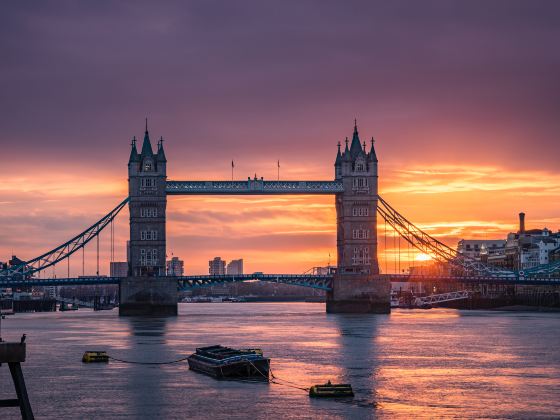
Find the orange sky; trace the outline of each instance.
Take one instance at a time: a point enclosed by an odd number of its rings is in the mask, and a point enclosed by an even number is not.
[[[302,272],[313,266],[322,265],[336,261],[334,197],[326,196],[169,196],[168,201],[168,253],[184,259],[187,274],[206,273],[208,259],[218,256],[228,260],[244,257],[246,272]],[[404,215],[424,230],[454,247],[459,238],[503,238],[506,233],[517,229],[517,212],[526,211],[528,228],[546,226],[554,230],[560,228],[560,218],[558,214],[560,174],[543,171],[522,171],[497,166],[427,162],[400,164],[395,157],[383,156],[381,143],[377,148],[380,161],[380,194]],[[0,184],[2,221],[0,255],[9,256],[12,251],[22,258],[30,258],[61,243],[88,226],[117,204],[126,194],[125,170],[120,173],[97,171],[94,166],[63,166],[57,169],[46,166],[20,168],[18,176],[3,176]],[[316,166],[294,166],[287,162],[282,164],[281,178],[286,179],[332,179],[332,161]],[[386,252],[384,248],[384,224],[379,222],[379,257],[382,270],[394,271],[398,245],[389,232]],[[128,231],[128,212],[123,210],[116,225],[116,260],[124,260]],[[107,232],[101,239],[102,264],[101,273],[108,273],[109,240]],[[401,245],[401,270],[408,266],[407,260],[416,256],[403,241]],[[90,246],[87,251],[86,274],[95,272],[94,246]],[[177,164],[169,157],[169,179],[193,179],[175,170]],[[81,256],[71,258],[71,274],[81,274]],[[255,166],[263,172],[273,172],[271,162],[255,160]],[[219,179],[209,171],[200,170],[196,179]],[[208,162],[200,162],[201,167],[212,167],[213,163],[209,157]],[[239,161],[235,170],[240,172],[247,163]],[[57,269],[66,275],[67,265],[63,264]]]

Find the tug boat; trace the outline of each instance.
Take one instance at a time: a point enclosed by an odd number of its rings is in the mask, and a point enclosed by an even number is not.
[[[189,369],[211,376],[217,379],[232,379],[249,378],[253,380],[259,380],[268,381],[270,368],[270,359],[263,356],[261,349],[234,349],[218,345],[205,347],[197,348],[195,353],[188,357]]]

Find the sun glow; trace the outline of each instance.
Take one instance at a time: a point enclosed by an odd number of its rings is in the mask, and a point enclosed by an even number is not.
[[[430,255],[423,253],[419,253],[421,254],[417,254],[414,259],[417,261],[428,261],[432,260],[432,257]]]

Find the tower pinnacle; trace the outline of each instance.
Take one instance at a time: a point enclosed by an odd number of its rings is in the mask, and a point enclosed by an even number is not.
[[[148,124],[147,119],[146,117],[145,128],[145,133],[143,142],[142,147],[141,154],[143,157],[146,156],[153,156],[153,152],[149,136],[148,129]]]
[[[364,151],[360,142],[357,126],[357,120],[355,119],[354,131],[350,148],[350,153],[353,159],[354,158],[362,151]]]

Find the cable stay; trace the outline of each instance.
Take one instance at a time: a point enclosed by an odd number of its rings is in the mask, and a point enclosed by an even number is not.
[[[443,263],[447,263],[460,272],[475,273],[473,274],[503,277],[516,277],[515,272],[488,265],[469,257],[458,254],[455,250],[423,231],[403,216],[380,196],[378,196],[378,202],[377,211],[386,222],[403,238],[411,245],[423,253],[430,255],[438,262]]]
[[[104,228],[114,220],[114,219],[129,201],[128,197],[106,215],[87,229],[63,244],[37,257],[6,269],[0,270],[0,278],[5,277],[19,277],[27,278],[49,267],[53,266],[66,258],[68,258],[74,253],[85,246],[88,242],[97,237]],[[82,271],[84,263],[82,259]]]

